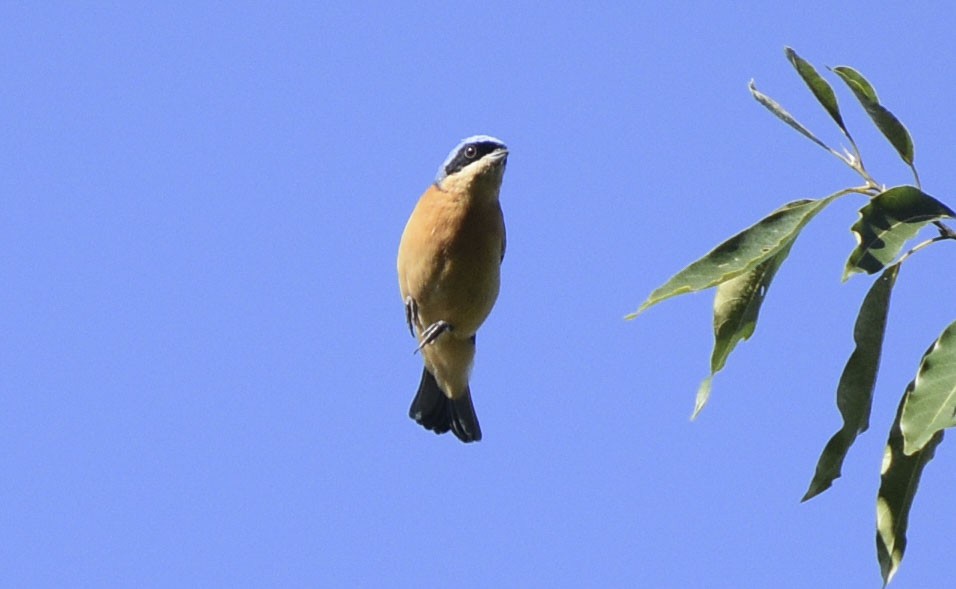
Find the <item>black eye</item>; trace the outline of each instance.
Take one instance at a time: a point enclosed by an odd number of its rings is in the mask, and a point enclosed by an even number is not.
[[[473,145],[470,145],[465,148],[464,153],[465,157],[469,159],[474,159],[477,154],[477,147]]]

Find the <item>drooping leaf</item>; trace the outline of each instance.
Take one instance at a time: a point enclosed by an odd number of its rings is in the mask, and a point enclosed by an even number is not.
[[[754,332],[760,309],[773,278],[788,255],[796,238],[795,234],[787,244],[774,255],[758,265],[753,269],[717,286],[714,303],[714,321],[715,343],[711,360],[711,372],[699,388],[692,419],[696,417],[703,408],[709,397],[713,377],[724,367],[727,359],[739,341],[748,339]]]
[[[788,59],[814,95],[847,137],[849,139],[850,135],[843,121],[833,89],[825,79],[819,75],[815,68],[808,62],[802,58],[790,47],[785,47],[785,53]]]
[[[768,96],[758,91],[752,79],[749,84],[749,89],[754,98],[777,117],[824,149],[832,153],[836,153],[833,149],[828,146],[819,139],[803,125],[799,122],[777,102]]]
[[[736,277],[752,269],[765,260],[775,255],[792,241],[809,221],[827,205],[843,193],[841,192],[822,199],[793,201],[778,209],[754,225],[732,237],[676,274],[663,285],[651,293],[636,311],[625,318],[632,319],[651,306],[676,295],[704,290]]]
[[[839,66],[832,69],[848,86],[881,132],[893,146],[906,164],[912,167],[914,162],[914,146],[909,133],[904,125],[887,109],[880,104],[875,89],[858,71],[846,66]]]
[[[849,449],[858,435],[868,428],[873,393],[879,366],[891,295],[900,267],[898,263],[887,268],[871,287],[863,301],[854,326],[854,336],[855,348],[846,364],[839,381],[837,392],[837,405],[843,419],[843,426],[828,442],[819,459],[814,476],[802,501],[806,501],[828,489],[841,474],[842,464]]]
[[[894,259],[908,240],[915,236],[924,225],[935,220],[956,215],[949,207],[912,186],[897,186],[884,191],[869,201],[859,212],[860,218],[851,228],[859,243],[851,253],[844,269],[843,280],[847,280],[853,274],[863,272],[871,274],[881,270]]]
[[[909,455],[921,449],[937,431],[956,425],[956,322],[952,322],[942,333],[923,356],[916,376],[907,395],[902,414],[901,427],[904,438],[904,452]]]
[[[905,454],[903,450],[904,442],[900,425],[903,409],[909,393],[905,393],[901,400],[895,420],[891,428],[881,470],[881,482],[877,499],[877,530],[876,534],[877,554],[885,587],[896,573],[905,552],[908,517],[923,469],[933,457],[936,448],[943,439],[943,431],[936,431],[922,448],[911,455]]]

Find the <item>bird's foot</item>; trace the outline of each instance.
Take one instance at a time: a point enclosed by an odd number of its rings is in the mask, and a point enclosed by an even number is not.
[[[415,338],[414,327],[418,322],[418,304],[410,295],[405,298],[405,317],[411,336]]]
[[[445,332],[453,329],[451,325],[444,320],[440,320],[428,326],[422,334],[420,345],[418,347],[415,351],[415,353],[419,352],[426,346],[434,342]]]

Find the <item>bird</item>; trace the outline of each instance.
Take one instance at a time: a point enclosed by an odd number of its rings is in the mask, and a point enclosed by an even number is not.
[[[498,297],[500,285],[500,268],[506,250],[506,233],[499,195],[509,152],[502,140],[486,135],[476,135],[462,140],[449,154],[442,164],[433,183],[423,193],[406,223],[400,242],[397,260],[398,279],[408,329],[416,339],[424,365],[420,383],[409,410],[409,416],[425,428],[441,435],[450,431],[464,443],[479,441],[482,436],[472,399],[469,380],[476,349],[476,333],[490,313]]]

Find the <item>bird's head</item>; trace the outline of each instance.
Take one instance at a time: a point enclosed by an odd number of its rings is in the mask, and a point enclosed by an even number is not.
[[[507,146],[500,140],[486,135],[477,135],[465,139],[451,151],[437,174],[435,182],[439,189],[446,191],[469,191],[475,189],[492,189],[496,196],[502,180],[508,154]]]

